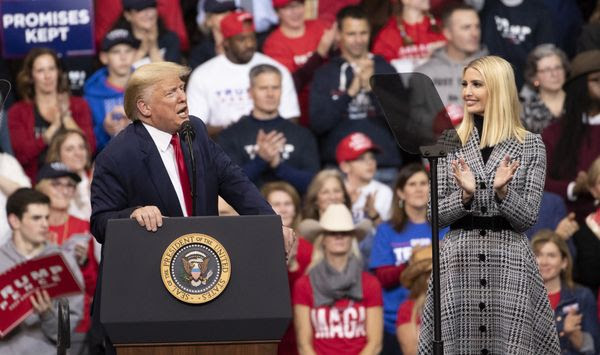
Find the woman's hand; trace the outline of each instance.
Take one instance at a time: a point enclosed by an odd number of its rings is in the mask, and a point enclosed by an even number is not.
[[[463,190],[463,203],[467,203],[473,196],[475,191],[475,178],[473,173],[468,165],[463,158],[452,161],[452,169],[456,184]]]
[[[581,331],[582,314],[578,314],[575,309],[571,309],[565,317],[564,321],[563,330],[565,334],[569,336],[577,331]]]
[[[555,231],[562,239],[566,241],[571,238],[574,233],[578,231],[579,225],[576,220],[576,215],[572,211],[568,216],[563,218],[559,223],[555,230]]]
[[[508,186],[520,164],[519,161],[515,161],[511,162],[509,155],[505,155],[504,159],[500,163],[496,171],[495,177],[493,185],[494,191],[500,200],[504,199],[508,191]]]
[[[49,145],[55,135],[59,130],[62,126],[62,121],[59,117],[58,119],[54,120],[50,125],[44,132],[42,136],[43,141],[48,145]]]

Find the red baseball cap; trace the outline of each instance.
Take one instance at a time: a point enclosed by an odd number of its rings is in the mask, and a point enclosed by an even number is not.
[[[379,152],[381,151],[380,147],[374,144],[368,136],[360,132],[353,132],[341,140],[338,144],[336,150],[336,159],[339,164],[345,161],[351,161],[361,157],[359,156],[368,151],[374,151]]]
[[[255,29],[252,20],[254,19],[250,13],[239,10],[228,13],[220,22],[221,31],[225,39],[236,35],[255,31]],[[253,25],[249,28],[244,28],[244,23],[248,21]]]
[[[293,1],[296,1],[304,3],[304,0],[272,0],[272,4],[275,9],[276,9],[287,6],[287,5]]]

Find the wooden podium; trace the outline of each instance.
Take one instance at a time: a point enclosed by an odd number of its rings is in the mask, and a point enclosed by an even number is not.
[[[280,216],[237,216],[233,217],[208,217],[164,218],[162,227],[156,232],[148,232],[132,220],[113,220],[108,223],[103,253],[100,310],[100,319],[109,337],[120,355],[155,354],[167,355],[186,354],[276,354],[277,346],[291,319],[291,308]],[[172,242],[181,236],[196,233],[210,236],[218,241],[228,253],[230,262],[230,277],[227,285],[220,295],[206,303],[192,304],[181,301],[168,291],[161,276],[161,266],[163,255]]]

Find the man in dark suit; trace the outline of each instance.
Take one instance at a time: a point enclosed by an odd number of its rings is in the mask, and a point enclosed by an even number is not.
[[[189,73],[189,69],[174,63],[160,62],[145,65],[137,69],[129,80],[124,99],[125,113],[133,123],[113,138],[97,158],[91,190],[92,209],[91,224],[92,233],[100,243],[104,243],[107,220],[119,218],[132,218],[149,231],[156,231],[162,224],[162,216],[218,215],[217,196],[221,196],[241,214],[274,214],[273,210],[238,166],[234,164],[218,145],[209,139],[204,123],[196,117],[189,116],[184,82]],[[196,133],[192,141],[197,173],[193,176],[187,149],[182,149],[183,142],[178,133],[181,125],[188,120]],[[286,253],[290,250],[295,238],[290,228],[283,227]],[[192,201],[190,190],[194,178],[197,188],[196,199]],[[98,304],[92,310],[98,320]]]
[[[186,68],[170,62],[148,64],[140,68],[132,75],[125,93],[125,111],[133,123],[117,136],[97,157],[92,185],[92,209],[91,226],[94,236],[103,244],[107,220],[117,218],[133,218],[149,231],[155,231],[162,225],[162,216],[187,216],[192,214],[185,201],[189,194],[185,194],[192,179],[196,179],[197,193],[195,203],[196,215],[218,215],[216,196],[220,195],[241,214],[273,214],[272,209],[237,165],[233,164],[221,148],[208,138],[205,126],[201,120],[189,115],[183,81],[190,71]],[[185,159],[185,169],[189,174],[180,174],[174,152],[180,126],[188,119],[195,131],[195,137],[192,142],[198,175],[192,177],[187,149],[181,149]]]

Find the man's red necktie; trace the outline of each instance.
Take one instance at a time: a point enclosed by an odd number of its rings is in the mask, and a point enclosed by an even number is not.
[[[188,216],[192,216],[192,200],[190,186],[189,176],[188,176],[183,154],[181,147],[180,141],[177,133],[173,134],[170,142],[174,149],[177,166],[181,185],[184,197],[185,204]]]

